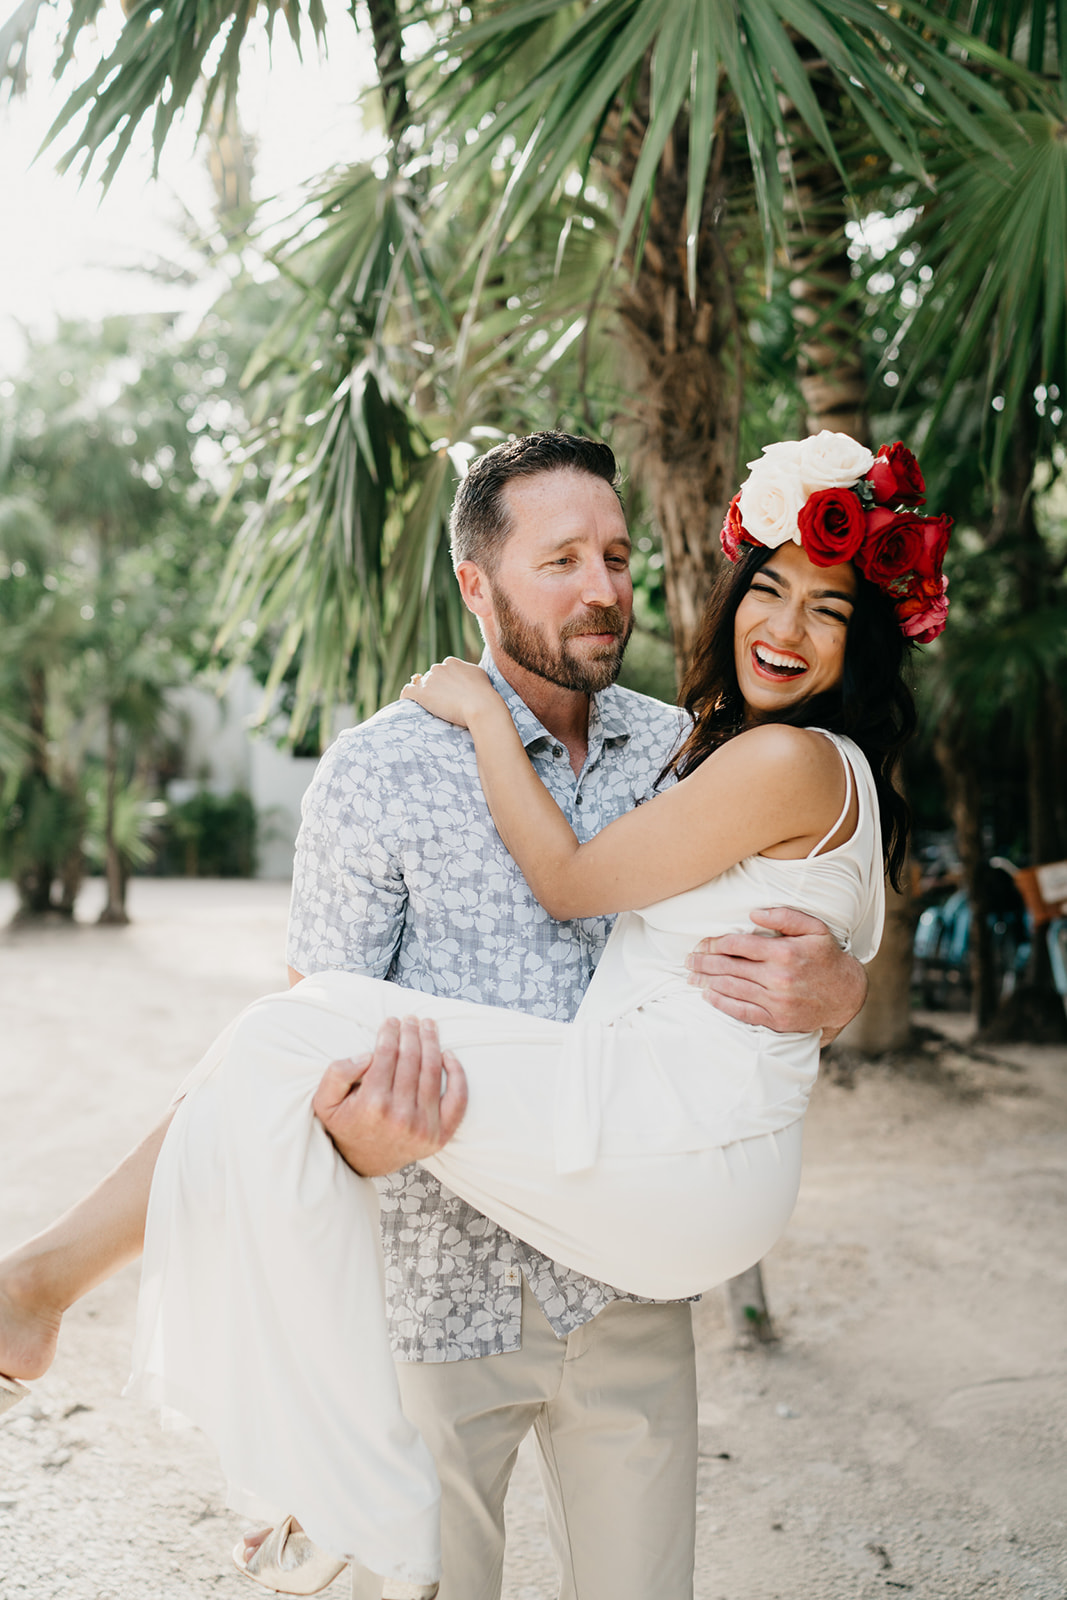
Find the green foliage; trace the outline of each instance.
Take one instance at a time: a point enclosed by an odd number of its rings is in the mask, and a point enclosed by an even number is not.
[[[0,389],[0,694],[4,708],[0,756],[0,786],[8,797],[6,865],[25,880],[31,857],[37,910],[49,905],[47,882],[64,870],[63,896],[69,900],[70,858],[78,859],[86,816],[80,795],[95,764],[104,767],[97,788],[110,819],[100,824],[97,805],[89,829],[109,833],[126,868],[145,859],[135,815],[164,730],[166,690],[185,680],[210,654],[208,619],[236,515],[217,518],[226,455],[245,421],[221,350],[228,332],[223,306],[194,341],[179,340],[165,317],[115,318],[98,327],[64,323],[56,339],[32,344],[24,373]],[[61,845],[44,846],[46,798],[68,818]],[[254,339],[235,340],[242,365]]]
[[[1041,104],[1042,88],[963,29],[942,6],[911,0],[890,9],[871,0],[601,0],[595,7],[550,0],[507,0],[470,10],[432,2],[379,6],[372,21],[389,145],[380,161],[327,179],[311,222],[276,257],[295,298],[249,374],[267,387],[244,466],[255,470],[262,453],[277,463],[267,499],[248,508],[227,569],[221,642],[236,654],[273,656],[267,688],[292,683],[294,737],[336,699],[370,711],[428,657],[472,645],[454,590],[445,543],[446,510],[461,463],[497,435],[560,423],[602,433],[645,402],[624,393],[610,341],[627,249],[638,260],[657,188],[684,161],[686,282],[691,300],[711,261],[735,297],[728,411],[740,415],[750,313],[743,302],[781,241],[794,157],[814,148],[851,182],[851,159],[812,75],[815,60],[870,149],[925,182],[925,142],[933,135],[989,148],[988,118],[1011,110],[992,69],[1023,104]],[[53,132],[84,172],[99,156],[109,179],[142,118],[152,117],[157,153],[179,114],[204,89],[204,113],[234,104],[242,43],[254,15],[285,22],[295,39],[322,40],[326,16],[317,3],[246,7],[196,0],[160,7],[146,1],[131,12],[117,44],[72,97]],[[72,0],[64,60],[96,16],[99,0]],[[731,252],[725,274],[705,235],[713,207],[717,249]]]
[[[745,0],[741,5],[709,0],[604,0],[594,8],[562,8],[548,0],[508,0],[471,24],[457,26],[439,48],[458,60],[458,70],[435,86],[428,102],[452,129],[479,128],[479,139],[457,162],[458,181],[507,135],[524,151],[507,207],[508,239],[516,238],[534,210],[556,192],[572,165],[587,173],[613,108],[633,95],[643,69],[650,74],[650,115],[617,239],[618,258],[650,204],[662,158],[684,106],[690,127],[688,279],[691,296],[695,295],[696,237],[715,138],[720,131],[722,102],[728,99],[744,127],[768,258],[781,237],[792,139],[785,125],[785,103],[790,102],[811,137],[849,181],[815,92],[800,42],[809,43],[868,128],[874,144],[907,171],[922,174],[921,131],[946,126],[981,147],[989,140],[971,109],[1003,107],[999,92],[956,59],[961,44],[988,65],[993,55],[929,5],[909,4],[890,10],[863,0],[824,4],[821,0]],[[517,78],[512,60],[521,50],[525,71]],[[1020,84],[1025,77],[1007,65],[1008,74]]]
[[[255,873],[257,821],[255,809],[249,796],[239,791],[223,796],[202,790],[184,802],[169,806],[162,827],[163,838],[160,865],[163,871],[176,871],[187,876],[216,877],[250,877]]]
[[[0,872],[11,878],[19,890],[21,910],[30,913],[39,913],[53,908],[52,885],[79,853],[85,822],[85,807],[81,796],[55,784],[39,771],[27,771],[11,786],[5,799],[0,804]]]
[[[1036,382],[1067,395],[1067,165],[1067,101],[1050,113],[1029,113],[988,125],[997,147],[993,150],[947,150],[934,165],[938,196],[926,205],[901,244],[929,274],[928,285],[905,327],[911,349],[907,379],[914,384],[938,367],[939,401],[931,421],[936,425],[962,380],[979,379],[982,393],[975,397],[984,419],[982,454],[994,477],[1002,470],[1019,413],[1030,405]]]
[[[118,793],[111,822],[112,835],[125,873],[149,868],[157,856],[160,802],[153,801],[144,785],[135,779]],[[100,772],[88,774],[86,827],[82,847],[89,863],[99,872],[106,867],[107,832],[106,777]]]
[[[153,143],[157,158],[176,115],[203,89],[202,132],[218,97],[222,96],[223,116],[233,103],[240,50],[250,25],[265,16],[270,31],[281,13],[298,48],[309,32],[317,42],[323,38],[326,16],[320,0],[309,0],[304,9],[286,0],[264,0],[257,6],[206,0],[172,0],[162,9],[152,0],[131,5],[119,41],[65,106],[53,130],[54,135],[82,110],[87,110],[86,127],[67,164],[82,146],[88,153],[113,140],[104,180],[109,181],[126,152],[142,117],[154,111]],[[58,75],[70,61],[80,33],[94,24],[104,0],[73,0],[66,37],[56,71]],[[209,58],[219,40],[223,44],[213,71],[204,74]],[[130,79],[137,83],[137,108],[130,107]]]

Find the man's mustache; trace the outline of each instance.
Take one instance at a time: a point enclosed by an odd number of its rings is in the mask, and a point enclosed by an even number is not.
[[[559,634],[560,643],[577,635],[592,633],[609,633],[625,638],[628,625],[624,615],[618,605],[604,608],[591,608],[583,617],[574,619],[563,625]]]

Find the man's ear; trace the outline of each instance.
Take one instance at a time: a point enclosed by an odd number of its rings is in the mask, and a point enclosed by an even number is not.
[[[469,560],[464,560],[459,563],[455,570],[456,577],[464,603],[468,610],[484,621],[492,615],[493,605],[487,575],[477,564]]]

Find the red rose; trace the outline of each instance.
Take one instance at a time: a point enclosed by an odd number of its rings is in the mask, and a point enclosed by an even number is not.
[[[857,566],[869,580],[884,590],[905,593],[909,576],[918,570],[925,549],[924,520],[911,513],[896,513],[882,508],[866,513],[865,536],[856,557]]]
[[[730,503],[720,535],[723,550],[728,560],[736,562],[740,552],[740,547],[747,537],[741,518],[739,507],[740,491]]]
[[[910,578],[901,581],[907,585],[900,592],[895,604],[896,615],[902,619],[921,613],[943,594],[947,581],[944,577],[936,578]]]
[[[893,503],[923,504],[926,486],[915,455],[901,443],[897,443],[881,447],[867,476],[867,481],[871,483],[876,501],[882,505]]]
[[[917,569],[922,575],[939,582],[953,520],[950,516],[943,514],[939,517],[922,519],[923,535],[923,552]]]
[[[929,643],[942,632],[946,623],[949,602],[947,596],[948,580],[942,577],[936,585],[931,585],[935,592],[899,603],[895,609],[902,630],[906,636],[918,643]]]
[[[798,524],[803,548],[814,565],[825,567],[851,560],[859,549],[865,535],[865,516],[860,501],[850,489],[834,487],[811,494],[798,514]]]

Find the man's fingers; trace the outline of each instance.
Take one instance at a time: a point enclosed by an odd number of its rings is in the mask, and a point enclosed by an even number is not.
[[[788,907],[774,907],[769,909],[757,910],[749,913],[750,920],[758,926],[766,928],[788,937],[811,935],[829,935],[829,928],[817,918],[805,912]]]
[[[687,965],[691,974],[689,982],[701,982],[706,979],[715,979],[728,976],[741,976],[751,972],[753,960],[717,952],[705,955],[695,954],[688,959]]]
[[[353,1059],[335,1061],[328,1066],[313,1097],[313,1108],[315,1115],[324,1120],[341,1104],[366,1075],[372,1063],[370,1054]]]
[[[771,963],[781,960],[783,956],[783,941],[770,938],[765,934],[735,933],[702,942],[686,960],[690,970],[714,975],[715,970],[722,970],[721,963],[724,957],[737,961]]]
[[[442,1058],[446,1079],[445,1091],[440,1100],[439,1111],[440,1148],[452,1138],[460,1125],[467,1106],[468,1090],[465,1073],[457,1057],[451,1051],[445,1051]]]
[[[744,976],[742,971],[737,974],[722,973],[711,979],[705,979],[696,984],[706,996],[720,995],[735,1000],[760,1005],[766,1002],[768,991],[766,987],[750,980]]]
[[[770,1015],[762,1006],[748,1002],[710,990],[705,990],[704,997],[715,1009],[741,1022],[754,1026],[769,1026],[771,1021]]]
[[[786,949],[775,940],[767,938],[767,934],[736,933],[702,939],[697,945],[690,959],[691,967],[695,958],[723,954],[759,961],[772,961],[784,959]],[[824,923],[807,913],[788,907],[773,907],[749,912],[750,920],[758,927],[787,938],[810,936],[832,937]]]
[[[391,1092],[397,1067],[400,1033],[400,1020],[394,1016],[385,1020],[378,1029],[369,1069],[366,1075],[366,1086],[368,1090],[380,1090],[387,1095]]]
[[[437,1026],[432,1018],[421,1018],[419,1024],[421,1059],[417,1089],[418,1109],[429,1128],[435,1126],[442,1093],[442,1082],[443,1066]]]

